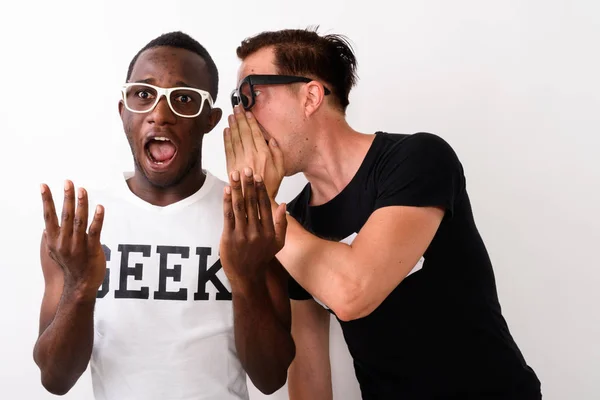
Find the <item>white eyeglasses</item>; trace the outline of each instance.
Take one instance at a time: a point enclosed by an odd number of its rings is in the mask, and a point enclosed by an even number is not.
[[[130,111],[136,113],[146,113],[152,111],[156,106],[163,94],[166,98],[169,106],[173,113],[179,116],[187,118],[197,117],[202,111],[204,102],[208,101],[209,106],[213,108],[213,100],[209,92],[200,89],[185,87],[164,88],[144,83],[125,83],[121,89],[125,107]]]

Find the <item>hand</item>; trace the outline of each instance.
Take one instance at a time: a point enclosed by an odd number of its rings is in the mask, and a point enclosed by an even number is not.
[[[237,105],[234,109],[234,115],[228,116],[229,128],[224,129],[224,140],[228,174],[235,170],[240,171],[249,166],[255,173],[263,177],[270,199],[274,201],[285,173],[283,163],[283,155],[274,138],[267,144],[257,121],[251,112],[246,112]]]
[[[233,288],[249,284],[256,280],[265,280],[268,265],[276,255],[284,246],[287,223],[285,212],[285,204],[281,205],[272,213],[271,204],[262,177],[258,175],[253,176],[253,171],[249,168],[244,168],[243,185],[238,170],[230,173],[230,186],[225,188],[224,199],[224,226],[220,246],[220,259],[225,273]]]
[[[43,184],[41,188],[45,226],[44,234],[46,246],[50,256],[63,270],[66,290],[75,290],[90,298],[95,298],[98,289],[104,280],[106,269],[106,259],[100,241],[100,237],[104,216],[104,210],[102,206],[97,206],[87,234],[86,229],[88,221],[88,200],[86,191],[82,188],[78,190],[77,207],[75,211],[75,191],[72,181],[65,181],[64,200],[60,227],[59,225],[51,192],[47,185]]]

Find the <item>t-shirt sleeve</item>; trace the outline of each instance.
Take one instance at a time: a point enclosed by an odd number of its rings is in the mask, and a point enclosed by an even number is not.
[[[440,207],[445,209],[451,217],[456,201],[464,187],[464,177],[462,165],[454,151],[448,143],[438,136],[428,133],[417,133],[395,143],[385,153],[380,161],[376,175],[377,194],[375,204],[375,209],[390,206],[403,206]]]
[[[288,290],[290,299],[295,300],[309,300],[313,298],[306,290],[291,277],[290,276],[288,283]]]

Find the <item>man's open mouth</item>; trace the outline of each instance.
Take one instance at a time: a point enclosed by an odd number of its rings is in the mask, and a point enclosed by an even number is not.
[[[146,153],[150,160],[154,163],[159,165],[167,163],[173,159],[177,151],[176,147],[168,138],[164,137],[157,136],[149,139],[145,146]]]

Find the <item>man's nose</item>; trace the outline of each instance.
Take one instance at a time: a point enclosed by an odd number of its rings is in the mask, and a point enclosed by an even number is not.
[[[152,111],[150,117],[151,122],[153,122],[158,125],[171,124],[175,124],[177,117],[173,112],[170,107],[167,99],[165,95],[162,95],[155,107]]]

